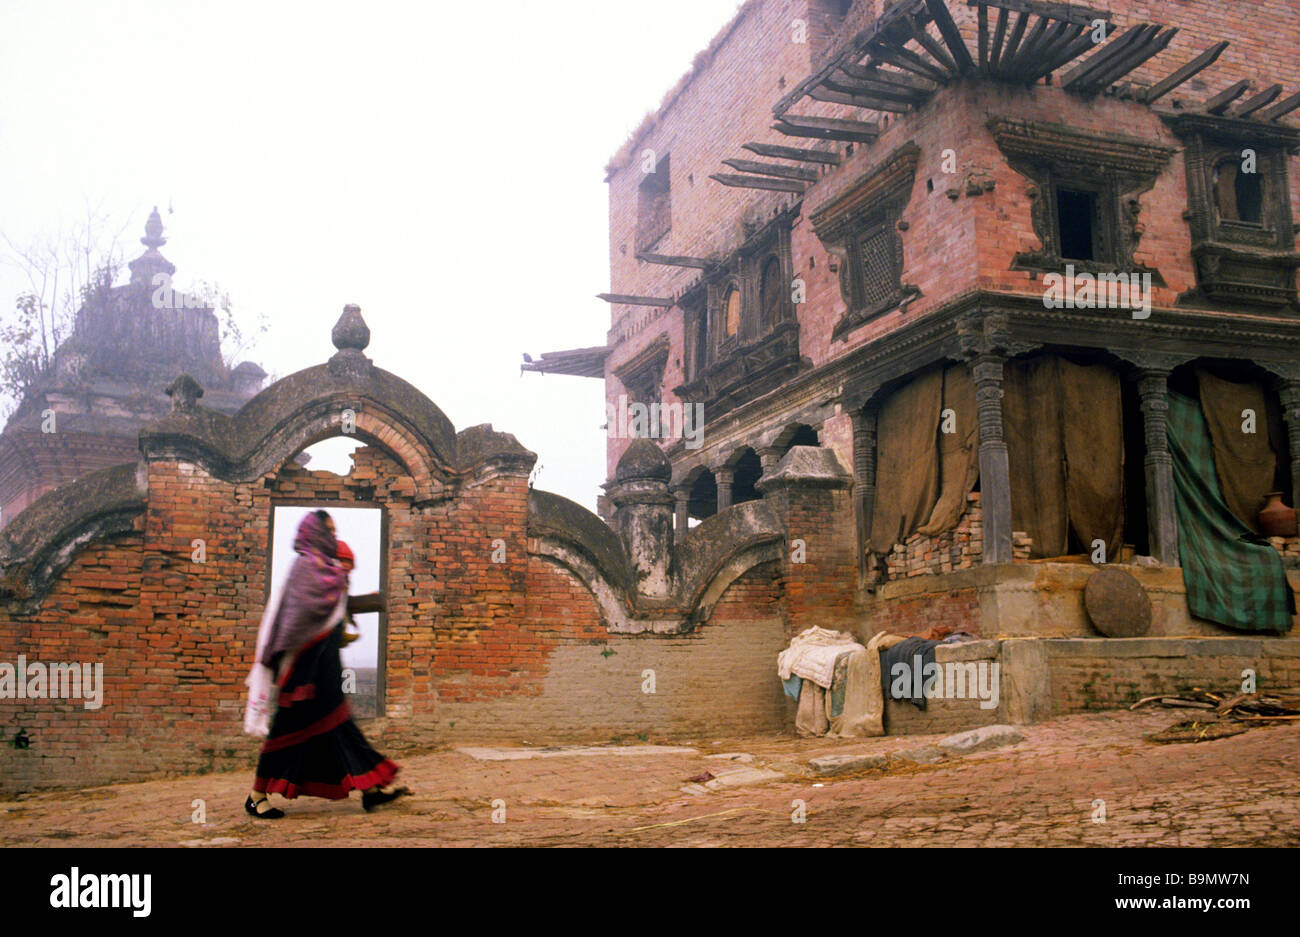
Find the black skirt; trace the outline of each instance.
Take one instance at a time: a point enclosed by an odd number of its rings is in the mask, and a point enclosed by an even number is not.
[[[343,624],[314,639],[300,650],[279,688],[278,707],[259,758],[253,789],[258,792],[278,793],[289,799],[302,795],[344,800],[352,789],[362,790],[391,783],[400,766],[372,749],[351,717],[350,707],[342,688],[341,644]]]

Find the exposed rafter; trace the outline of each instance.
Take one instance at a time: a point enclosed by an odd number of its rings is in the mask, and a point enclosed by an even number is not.
[[[833,118],[788,115],[778,119],[779,123],[773,128],[787,135],[854,142],[872,142],[879,136],[880,128],[876,122],[871,122]]]
[[[1149,104],[1181,85],[1215,62],[1229,45],[1229,41],[1223,40],[1207,49],[1198,56],[1149,88],[1138,92],[1137,98],[1140,102]]]
[[[675,300],[668,298],[639,296],[626,294],[602,293],[596,297],[611,304],[619,304],[649,306],[667,308],[675,305]]]
[[[1282,84],[1274,84],[1260,93],[1244,101],[1233,114],[1234,117],[1246,117],[1269,104],[1282,93],[1283,88]]]
[[[712,174],[708,177],[726,186],[760,189],[802,194],[807,186],[799,182],[761,176],[757,176],[719,173]]]
[[[1300,108],[1300,92],[1291,95],[1272,107],[1260,113],[1259,119],[1269,121],[1275,121],[1290,112]]]
[[[709,259],[684,256],[664,255],[643,251],[636,254],[636,258],[642,262],[661,265],[691,268],[706,270],[714,265]]]
[[[820,176],[816,170],[779,164],[767,163],[743,159],[734,158],[723,160],[723,164],[742,172],[764,176],[771,176],[808,182],[815,182]]]
[[[1219,115],[1223,114],[1231,103],[1237,99],[1249,89],[1251,83],[1249,79],[1244,79],[1235,83],[1205,102],[1205,109],[1209,114]]]
[[[754,142],[742,144],[742,148],[758,155],[766,157],[817,163],[832,166],[838,166],[842,160],[838,153],[820,150]]]

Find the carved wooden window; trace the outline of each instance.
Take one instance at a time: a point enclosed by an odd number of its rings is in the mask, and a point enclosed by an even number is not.
[[[740,331],[741,323],[741,293],[737,287],[733,286],[728,290],[724,303],[724,326],[725,330],[724,341],[728,341],[737,337]]]
[[[1250,173],[1242,171],[1237,157],[1233,156],[1218,162],[1214,169],[1213,180],[1216,207],[1220,221],[1233,221],[1254,224],[1263,224],[1263,183],[1259,172]]]
[[[920,293],[915,286],[903,283],[904,257],[900,226],[903,212],[910,198],[920,151],[915,143],[907,142],[891,153],[856,186],[814,213],[812,221],[815,232],[829,251],[841,260],[839,275],[841,293],[847,310],[832,332],[836,339],[873,317],[904,304]]]
[[[894,229],[895,221],[891,215],[881,214],[867,221],[849,242],[847,261],[841,268],[841,288],[847,300],[851,296],[851,306],[869,316],[890,306],[899,294],[902,271],[902,254]]]
[[[1164,118],[1185,144],[1184,159],[1187,174],[1188,216],[1198,285],[1179,297],[1180,304],[1242,303],[1300,310],[1300,299],[1296,293],[1295,271],[1300,265],[1300,254],[1296,254],[1287,169],[1287,152],[1300,146],[1300,130],[1274,123],[1202,114],[1183,114]]]
[[[762,267],[760,294],[761,320],[762,332],[768,331],[784,318],[785,302],[787,293],[782,272],[780,258],[776,256],[769,256]]]
[[[998,117],[989,122],[990,131],[1011,167],[1034,183],[1028,187],[1032,225],[1043,246],[1036,250],[1017,254],[1011,269],[1058,272],[1067,262],[1084,272],[1151,272],[1156,285],[1164,285],[1158,271],[1148,270],[1133,259],[1141,231],[1138,221],[1141,195],[1152,188],[1175,150],[1134,137],[1080,131],[1067,126]]]
[[[653,172],[647,172],[638,189],[636,245],[638,251],[651,249],[671,228],[671,203],[670,160],[667,155],[655,163]]]

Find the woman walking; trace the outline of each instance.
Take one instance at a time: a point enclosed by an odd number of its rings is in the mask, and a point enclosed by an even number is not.
[[[244,730],[266,736],[245,808],[250,815],[268,820],[282,817],[284,812],[269,805],[268,793],[279,793],[290,800],[302,794],[335,800],[346,798],[352,789],[362,790],[362,806],[367,811],[409,792],[404,788],[390,791],[382,789],[396,776],[400,766],[372,749],[354,722],[343,690],[340,651],[349,604],[347,570],[337,561],[337,542],[332,518],[322,509],[303,517],[293,547],[298,554],[280,592],[273,596],[262,619],[255,665],[247,681],[250,690]],[[271,696],[279,702],[273,719],[269,718]]]

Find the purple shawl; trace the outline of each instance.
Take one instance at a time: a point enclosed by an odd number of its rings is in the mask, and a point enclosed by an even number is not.
[[[314,512],[304,517],[297,531],[294,548],[298,555],[289,572],[282,599],[260,661],[273,669],[278,655],[297,651],[325,625],[348,587],[348,572],[333,563],[337,548],[336,538]]]

